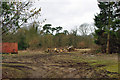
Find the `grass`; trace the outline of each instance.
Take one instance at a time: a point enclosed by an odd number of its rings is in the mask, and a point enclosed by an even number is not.
[[[107,70],[108,71],[113,72],[117,72],[118,74],[118,61],[116,60],[109,60],[105,58],[100,58],[102,59],[89,59],[85,62],[88,62],[91,66],[104,65],[103,68]],[[99,69],[99,68],[98,67],[98,69]]]
[[[117,72],[118,74],[118,64],[113,64],[115,65],[110,65],[105,67],[106,70],[112,72]],[[119,73],[120,73],[120,72],[119,71]]]
[[[96,56],[98,57],[94,56],[96,57],[92,57],[78,56],[73,56],[73,60],[77,62],[86,62],[90,64],[92,66],[97,68],[95,69],[99,69],[101,68],[95,66],[99,65],[103,65],[103,67],[101,67],[108,71],[113,72],[117,72],[118,74],[118,60],[117,59],[113,59],[111,55],[112,55],[115,56],[112,54],[110,55]],[[74,53],[75,53],[75,52],[74,51]],[[119,71],[119,73],[120,73],[120,72]]]

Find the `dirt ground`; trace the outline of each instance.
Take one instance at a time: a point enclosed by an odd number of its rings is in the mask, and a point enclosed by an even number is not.
[[[118,58],[117,54],[111,54],[107,55],[103,54],[89,54],[82,52],[79,51],[67,53],[47,53],[39,51],[34,52],[20,51],[19,54],[3,54],[2,61],[2,74],[3,78],[118,78],[119,72],[117,72],[118,70]]]

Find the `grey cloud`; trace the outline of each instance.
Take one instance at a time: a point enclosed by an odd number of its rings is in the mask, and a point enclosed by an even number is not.
[[[47,19],[46,23],[50,23],[54,26],[61,26],[65,29],[68,29],[69,30],[73,28],[74,26],[79,25],[86,22],[87,23],[93,23],[94,21],[93,22],[94,14],[95,14],[99,12],[99,9],[97,5],[97,0],[43,0],[39,1],[37,4],[36,2],[34,6],[39,7],[41,6],[42,8],[42,13],[41,11],[42,18],[46,18]],[[39,19],[41,19],[40,17]]]

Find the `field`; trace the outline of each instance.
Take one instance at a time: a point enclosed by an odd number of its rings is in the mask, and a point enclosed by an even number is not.
[[[87,50],[77,50],[77,51],[66,53],[47,53],[40,51],[35,51],[31,52],[27,51],[19,51],[19,54],[3,54],[2,61],[2,67],[3,71],[2,72],[3,78],[118,78],[120,73],[118,71],[118,55],[116,54],[93,54],[87,53]]]

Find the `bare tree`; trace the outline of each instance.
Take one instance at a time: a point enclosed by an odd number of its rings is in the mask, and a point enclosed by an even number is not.
[[[93,24],[89,24],[89,33],[92,34],[95,32],[96,28],[97,27]]]
[[[89,26],[88,28],[89,24],[85,23],[84,23],[79,26],[79,30],[80,34],[84,36],[87,35],[88,35],[89,31]]]
[[[80,25],[78,30],[81,35],[83,36],[88,35],[94,32],[96,28],[95,27],[93,24],[84,23]]]

